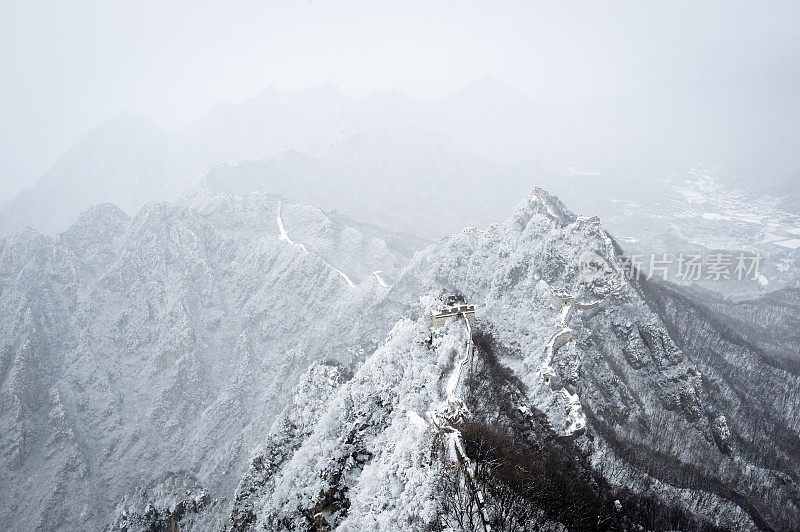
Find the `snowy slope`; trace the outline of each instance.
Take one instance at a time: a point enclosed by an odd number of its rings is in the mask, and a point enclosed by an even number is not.
[[[718,370],[706,375],[698,370],[719,366],[700,338],[723,334],[717,329],[679,330],[642,287],[625,279],[615,258],[618,249],[596,220],[576,218],[556,199],[541,190],[533,191],[508,220],[483,231],[472,229],[445,239],[416,255],[399,279],[364,319],[363,337],[380,342],[374,323],[419,317],[418,297],[441,289],[463,293],[478,309],[479,330],[495,339],[497,356],[513,373],[504,373],[503,382],[519,382],[515,409],[544,415],[547,423],[532,435],[512,415],[507,421],[512,441],[542,438],[544,448],[580,457],[572,466],[596,477],[606,491],[590,491],[604,509],[618,498],[626,509],[618,518],[656,528],[708,526],[742,530],[789,527],[798,517],[797,456],[781,441],[798,430],[798,396],[783,386],[786,413],[772,412],[787,432],[780,436],[758,422],[760,405],[747,414],[735,397],[766,387],[765,380],[797,379],[790,371],[765,373],[753,387]],[[419,497],[430,493],[435,459],[431,453],[431,428],[423,429],[427,413],[445,398],[454,355],[425,346],[425,323],[401,321],[387,340],[332,399],[327,410],[311,415],[317,422],[287,436],[285,425],[277,424],[264,444],[271,450],[274,441],[286,442],[269,468],[253,468],[237,490],[237,501],[246,500],[251,513],[234,511],[231,527],[242,530],[261,522],[269,528],[309,527],[319,519],[345,530],[362,526],[386,529],[399,518],[411,528],[424,529],[443,500],[435,496],[426,508]],[[589,281],[579,272],[577,258],[590,250],[604,266]],[[725,363],[742,371],[759,367],[753,352],[746,347]],[[538,518],[575,522],[579,516],[546,512]],[[776,448],[776,453],[757,453],[745,437]],[[552,439],[571,442],[568,451],[548,444]],[[683,335],[678,344],[670,334]]]
[[[254,194],[245,198],[221,195],[196,198],[191,207],[151,203],[131,219],[115,206],[102,205],[85,212],[71,228],[54,239],[31,231],[0,241],[0,298],[3,310],[0,325],[2,460],[2,527],[10,529],[77,529],[89,523],[95,528],[109,521],[125,495],[147,488],[168,472],[187,472],[215,499],[230,495],[255,444],[290,398],[290,391],[309,363],[325,358],[347,361],[357,357],[361,345],[347,333],[352,326],[352,311],[386,290],[370,272],[381,268],[391,280],[409,257],[407,242],[373,228],[363,234],[361,225],[348,225],[347,218],[327,219],[321,211],[283,203],[285,227],[296,244],[282,240],[277,221],[281,198]],[[340,272],[355,279],[352,287]],[[307,234],[291,235],[300,226]],[[298,242],[311,235],[307,247]]]
[[[252,526],[270,529],[298,526],[324,509],[337,489],[346,489],[350,478],[369,478],[371,485],[353,498],[366,506],[375,505],[384,510],[373,515],[384,523],[403,523],[409,519],[430,522],[435,516],[432,504],[432,477],[404,478],[404,474],[416,474],[413,466],[422,466],[425,444],[418,445],[417,439],[431,437],[420,434],[425,428],[409,430],[408,414],[424,415],[433,398],[437,397],[436,359],[425,347],[426,333],[423,327],[404,322],[394,328],[386,345],[382,347],[361,366],[355,376],[340,390],[323,390],[318,396],[296,401],[275,425],[267,448],[260,452],[256,464],[240,489],[238,498],[243,501],[250,482],[259,478],[258,495],[247,501],[252,513],[248,516],[240,501],[237,506],[242,526],[249,517]],[[354,529],[362,529],[367,523],[353,523]],[[393,462],[382,469],[378,464],[383,461]]]
[[[545,495],[572,484],[581,499],[540,497],[524,503],[525,519],[580,526],[589,511],[618,524],[643,523],[651,528],[709,525],[736,529],[789,528],[798,518],[797,371],[769,363],[762,351],[727,332],[689,303],[655,293],[622,277],[616,255],[619,250],[597,220],[575,217],[555,198],[538,189],[530,193],[505,222],[452,235],[411,256],[416,241],[269,195],[200,194],[184,206],[151,203],[132,218],[113,206],[96,206],[56,240],[31,231],[0,241],[2,320],[0,414],[4,527],[60,529],[128,522],[133,529],[173,521],[200,528],[227,523],[245,529],[257,522],[279,527],[320,517],[343,528],[384,527],[395,519],[422,528],[448,505],[424,494],[457,492],[458,486],[431,484],[453,466],[454,441],[439,429],[449,426],[465,434],[500,421],[504,431],[492,436],[525,445],[513,451],[553,467],[529,471],[538,482],[554,478]],[[453,326],[432,342],[421,317],[420,297],[444,290],[463,293],[478,310],[476,388],[454,373],[467,342],[464,329]],[[591,251],[596,269],[579,269],[578,258]],[[472,461],[476,456],[466,435],[460,452]],[[775,389],[776,395],[758,400],[756,390]],[[504,483],[502,470],[483,480]]]

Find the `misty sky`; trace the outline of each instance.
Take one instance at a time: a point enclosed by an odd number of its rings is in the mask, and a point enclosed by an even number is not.
[[[2,64],[0,202],[31,184],[88,129],[123,111],[144,115],[169,128],[181,128],[219,102],[244,100],[269,86],[291,90],[330,80],[354,96],[394,87],[414,97],[433,98],[458,89],[484,75],[493,75],[540,101],[556,103],[598,94],[622,92],[665,81],[686,80],[763,63],[794,60],[798,49],[800,2],[751,1],[663,2],[640,1],[466,2],[243,1],[237,2],[173,1],[25,1],[0,3],[0,60]]]

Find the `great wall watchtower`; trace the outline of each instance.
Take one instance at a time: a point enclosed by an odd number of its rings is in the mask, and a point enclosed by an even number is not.
[[[442,304],[437,308],[433,309],[428,313],[424,317],[431,327],[438,329],[449,323],[458,319],[462,316],[467,320],[471,329],[475,330],[476,325],[475,314],[475,306],[467,304],[465,298],[460,295],[446,295],[441,298]]]

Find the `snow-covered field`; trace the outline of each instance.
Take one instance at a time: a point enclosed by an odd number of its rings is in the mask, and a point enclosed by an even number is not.
[[[780,198],[766,196],[755,200],[738,191],[726,190],[713,175],[691,170],[689,179],[673,188],[685,201],[688,208],[684,211],[675,213],[676,217],[685,216],[690,219],[699,216],[704,219],[731,223],[728,230],[738,238],[744,238],[742,245],[772,244],[792,249],[796,249],[794,236],[800,234],[800,215],[783,211],[779,208]],[[776,250],[766,247],[764,251]],[[726,224],[719,224],[723,229]],[[764,237],[758,242],[758,237]]]
[[[602,213],[604,224],[618,240],[627,253],[660,256],[665,253],[674,259],[681,254],[698,253],[707,256],[716,252],[725,252],[735,256],[740,253],[760,256],[759,272],[763,277],[762,283],[701,283],[705,287],[726,294],[746,294],[752,291],[773,290],[798,282],[800,278],[800,256],[797,251],[800,247],[800,215],[780,209],[781,198],[762,196],[755,199],[724,185],[712,174],[693,170],[684,178],[672,178],[659,187],[650,190],[651,195],[643,194],[632,199],[628,194],[622,199],[611,200]]]

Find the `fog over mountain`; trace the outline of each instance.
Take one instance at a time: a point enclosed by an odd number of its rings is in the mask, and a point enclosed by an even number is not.
[[[528,163],[516,179],[529,185],[569,169],[596,174],[599,188],[625,188],[630,183],[657,182],[700,166],[747,195],[779,195],[786,206],[797,208],[798,122],[800,102],[791,88],[795,86],[800,72],[792,65],[751,70],[682,84],[664,85],[618,96],[592,99],[556,106],[541,105],[493,78],[484,78],[450,96],[432,101],[413,100],[395,91],[356,99],[345,95],[333,83],[314,87],[298,93],[284,93],[269,89],[239,105],[222,105],[177,134],[166,133],[147,120],[126,116],[115,118],[88,134],[32,187],[5,205],[2,214],[6,234],[28,225],[51,233],[65,228],[81,210],[96,202],[111,201],[131,212],[150,200],[174,200],[204,176],[209,165],[239,163],[273,157],[291,157],[280,152],[292,149],[311,158],[340,159],[336,164],[367,164],[347,161],[363,157],[375,164],[394,165],[398,156],[390,150],[412,150],[411,143],[426,144],[418,164],[428,167],[452,168],[452,158],[459,157],[458,167],[450,175],[426,176],[431,186],[449,189],[456,173],[478,174],[485,188],[497,186],[493,171],[515,164]],[[509,210],[510,202],[489,198],[467,223],[483,222]],[[390,177],[378,179],[373,172],[369,185],[358,192],[368,201],[371,187],[377,197],[385,196],[394,186]],[[367,140],[373,132],[390,128],[406,129],[405,138]],[[438,236],[453,230],[453,225],[439,228]],[[287,172],[314,172],[301,166]],[[402,211],[410,202],[397,201]],[[458,156],[438,150],[462,151]]]
[[[800,51],[794,5],[778,3],[758,9],[740,2],[645,7],[640,3],[509,4],[457,7],[443,2],[336,6],[316,1],[307,5],[153,5],[0,6],[9,78],[3,149],[0,230],[0,530],[247,531],[797,530],[800,516]],[[24,176],[99,115],[106,119],[83,133],[36,181]]]

